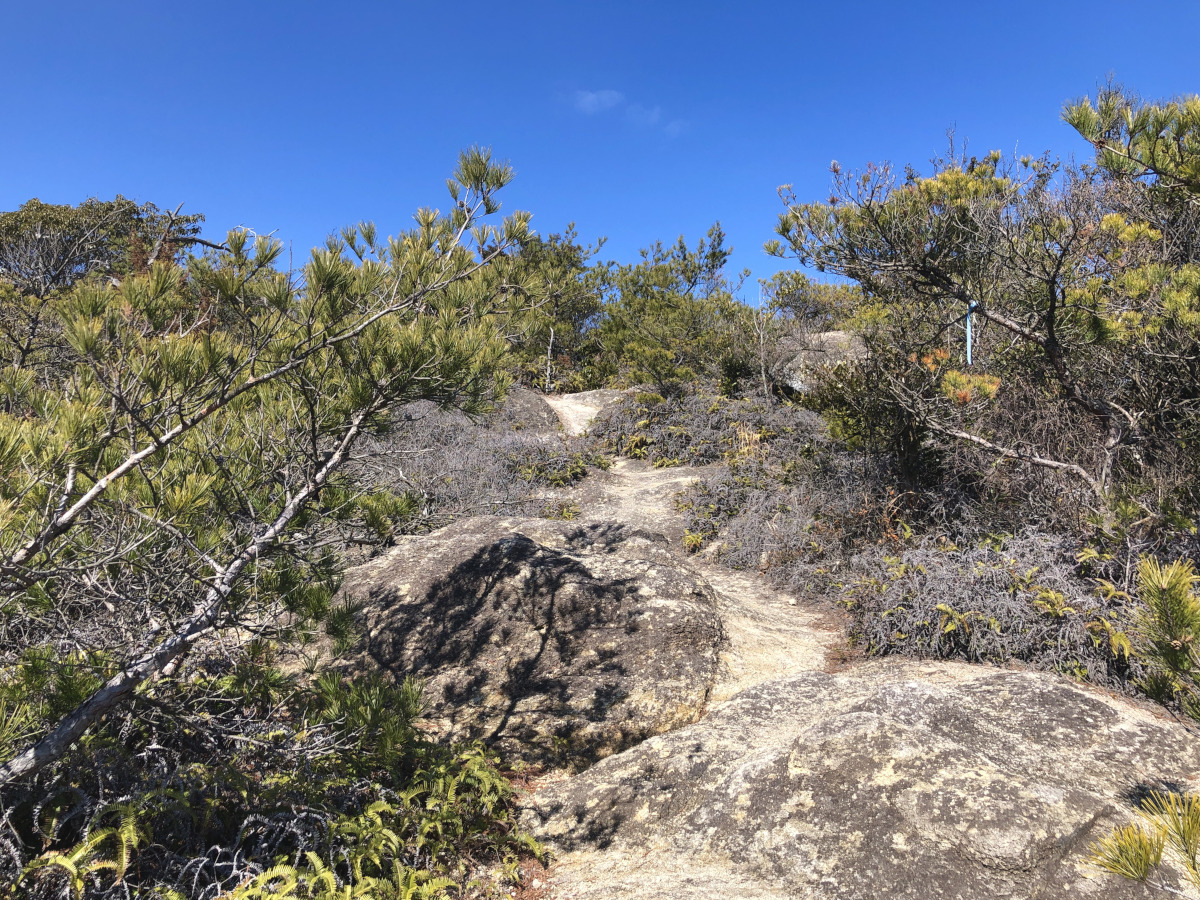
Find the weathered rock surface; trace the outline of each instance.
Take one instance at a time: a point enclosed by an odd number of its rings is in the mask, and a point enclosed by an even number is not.
[[[850,332],[842,331],[827,331],[795,336],[795,355],[785,367],[785,380],[792,389],[799,392],[810,390],[810,374],[813,369],[843,361],[852,361],[860,359],[865,355],[865,348],[860,338]]]
[[[515,384],[508,392],[499,417],[501,422],[519,430],[558,431],[560,424],[560,420],[554,408],[547,402],[547,398],[537,392]]]
[[[586,430],[593,418],[609,406],[627,396],[632,392],[612,389],[600,389],[566,395],[545,395],[544,400],[557,414],[564,430],[571,435],[582,435]]]
[[[621,525],[481,517],[456,523],[430,535],[404,539],[388,553],[347,573],[345,591],[365,601],[367,635],[354,666],[425,678],[431,707],[428,718],[448,739],[486,739],[511,759],[537,760],[576,769],[646,738],[694,722],[701,716],[716,676],[723,637],[713,593],[702,577],[675,558],[661,535]]]
[[[544,787],[530,798],[525,823],[558,852],[555,896],[567,898],[935,898],[1126,898],[1151,896],[1142,885],[1098,874],[1083,862],[1087,846],[1128,812],[1138,791],[1150,785],[1180,783],[1200,769],[1200,743],[1182,727],[1139,707],[1067,683],[1054,676],[945,663],[925,664],[887,660],[861,666],[849,674],[807,673],[760,684],[715,707],[704,720],[600,762],[583,774]]]

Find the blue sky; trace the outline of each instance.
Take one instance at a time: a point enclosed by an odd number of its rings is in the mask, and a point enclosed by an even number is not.
[[[775,189],[786,181],[805,199],[826,197],[831,159],[851,168],[882,159],[921,166],[945,148],[948,127],[980,153],[990,148],[1086,156],[1086,148],[1057,117],[1063,101],[1092,91],[1110,73],[1148,98],[1200,91],[1200,2],[1009,2],[1004,4],[843,2],[394,3],[33,3],[0,0],[0,48],[6,72],[0,134],[0,209],[12,209],[32,196],[59,203],[118,194],[206,214],[209,237],[239,225],[277,234],[302,257],[332,229],[371,218],[386,232],[406,227],[416,207],[445,205],[444,183],[459,149],[478,142],[513,161],[518,178],[503,194],[505,207],[531,210],[537,230],[552,233],[574,220],[584,240],[608,236],[605,255],[626,261],[654,239],[695,239],[719,219],[736,249],[733,263],[763,278],[781,266],[761,252],[781,208]]]

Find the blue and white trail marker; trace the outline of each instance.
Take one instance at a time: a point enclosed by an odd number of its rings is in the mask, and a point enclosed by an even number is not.
[[[972,320],[972,313],[976,306],[975,301],[969,301],[966,317],[966,362],[969,367],[972,363],[972,345],[973,341]]]

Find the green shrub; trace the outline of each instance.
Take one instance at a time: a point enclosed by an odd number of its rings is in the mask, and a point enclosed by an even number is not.
[[[114,717],[53,768],[10,789],[0,818],[7,853],[0,853],[0,878],[16,884],[17,897],[69,897],[93,900],[130,896],[334,898],[348,892],[371,900],[444,895],[448,889],[465,887],[483,866],[515,875],[520,857],[541,855],[540,847],[517,828],[513,790],[492,756],[478,747],[444,747],[431,742],[420,732],[421,687],[410,679],[396,685],[380,676],[347,680],[328,672],[306,685],[279,670],[273,649],[259,644],[231,665],[214,656],[191,660],[188,681],[147,695],[127,714]],[[207,720],[205,732],[177,727],[176,709],[188,712],[184,721]],[[0,708],[0,741],[8,717]]]
[[[1147,693],[1161,702],[1178,704],[1193,718],[1200,719],[1200,599],[1195,589],[1200,580],[1191,560],[1179,560],[1165,566],[1148,556],[1140,561],[1137,572],[1138,604],[1133,620],[1135,653],[1146,663],[1147,671],[1142,684]]]
[[[504,461],[508,471],[527,483],[555,487],[566,487],[574,484],[586,476],[590,467],[607,468],[608,460],[600,453],[575,450],[562,442],[554,440],[543,442],[529,442],[520,444],[506,451]]]

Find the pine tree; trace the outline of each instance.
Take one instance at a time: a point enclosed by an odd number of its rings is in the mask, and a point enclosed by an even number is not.
[[[723,271],[732,252],[719,225],[714,225],[692,250],[682,238],[670,248],[659,242],[642,251],[642,260],[637,264],[609,267],[605,317],[600,327],[601,359],[609,377],[628,384],[649,383],[665,394],[677,391],[681,385],[700,377],[731,373],[740,367],[752,372],[751,360],[737,353],[736,332],[745,330],[742,319],[748,311],[732,297],[741,281],[732,284]]]
[[[0,708],[0,721],[21,722],[0,744],[17,745],[0,766],[0,784],[31,775],[62,756],[78,738],[147,683],[169,681],[196,642],[219,636],[284,638],[331,615],[337,568],[322,545],[323,497],[345,503],[346,492],[333,491],[357,441],[368,431],[396,427],[391,410],[418,399],[478,412],[504,388],[505,343],[495,327],[487,266],[526,236],[527,216],[517,213],[498,227],[486,224],[512,171],[478,149],[462,154],[450,187],[452,212],[418,211],[414,228],[384,241],[370,224],[344,230],[295,274],[278,271],[279,243],[231,231],[226,245],[180,267],[167,258],[119,281],[91,276],[45,298],[33,353],[10,343],[0,388],[0,646],[9,672],[3,692],[21,713]],[[21,298],[19,281],[0,302]]]

